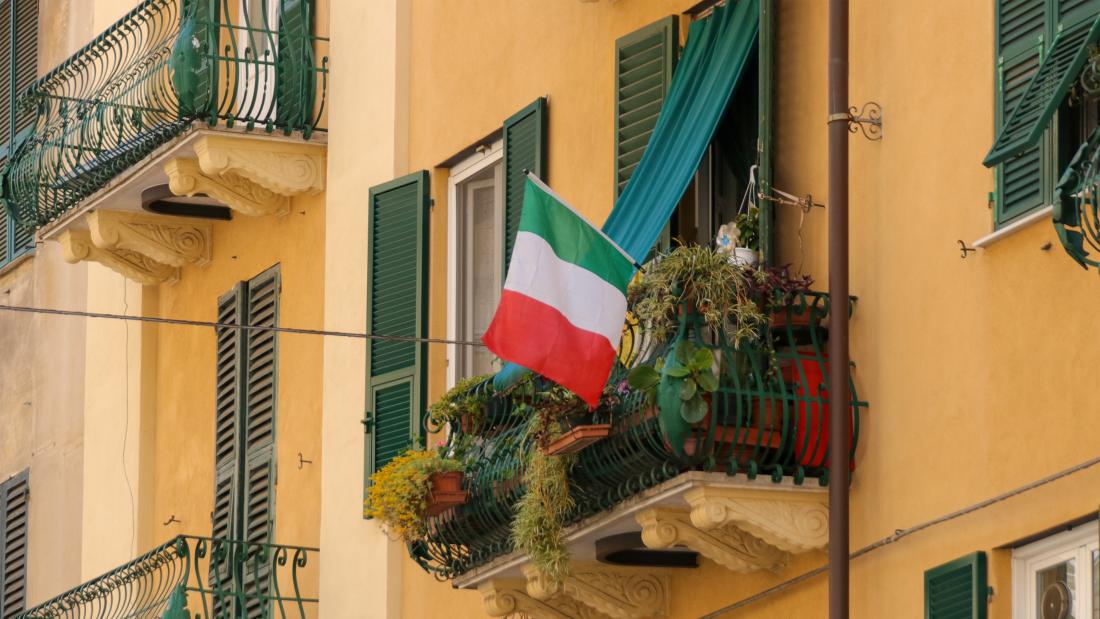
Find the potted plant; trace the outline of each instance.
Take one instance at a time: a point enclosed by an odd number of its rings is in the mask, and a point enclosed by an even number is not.
[[[792,275],[790,265],[776,266],[762,265],[751,270],[748,279],[750,296],[758,300],[762,311],[769,317],[769,323],[772,328],[781,328],[787,326],[804,327],[818,324],[824,316],[824,310],[810,302],[805,295],[813,284],[813,278],[807,275],[796,276]]]
[[[719,227],[716,243],[718,251],[726,255],[733,265],[755,267],[759,262],[759,208],[749,203],[748,207],[743,207],[733,220]]]
[[[486,407],[494,394],[491,381],[492,374],[484,374],[459,380],[456,385],[428,408],[428,419],[436,429],[456,421],[463,433],[475,433],[484,421]]]
[[[461,489],[462,473],[465,467],[461,460],[445,456],[436,450],[411,449],[393,459],[371,475],[365,513],[367,517],[378,519],[393,534],[408,542],[420,539],[427,533],[427,516],[436,515],[466,501],[467,493]]]

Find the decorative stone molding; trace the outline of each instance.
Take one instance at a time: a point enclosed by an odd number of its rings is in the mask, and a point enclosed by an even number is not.
[[[86,217],[89,226],[91,242],[98,248],[110,251],[126,250],[147,256],[157,262],[176,267],[192,264],[203,266],[210,262],[212,225],[198,220],[121,211],[102,210],[89,213]]]
[[[528,617],[532,619],[611,619],[605,615],[564,595],[553,595],[544,600],[535,599],[528,594],[524,582],[520,580],[491,580],[479,586],[477,590],[481,593],[487,614],[492,617],[504,617],[509,616]]]
[[[653,508],[640,513],[635,518],[642,527],[642,539],[646,546],[655,549],[664,549],[676,546],[685,546],[729,569],[740,572],[749,572],[765,569],[774,571],[788,564],[789,557],[787,553],[735,526],[724,526],[705,531],[698,528],[692,523],[690,510],[671,508]]]
[[[794,553],[824,549],[828,542],[828,516],[827,497],[822,493],[810,491],[779,491],[724,487],[700,487],[686,493],[684,497],[691,507],[691,521],[698,529],[711,530],[733,525],[781,549]]]
[[[169,178],[169,189],[178,196],[193,196],[200,193],[212,197],[235,211],[248,216],[282,215],[289,213],[290,201],[288,196],[279,194],[232,171],[228,171],[218,176],[209,176],[203,172],[197,159],[189,158],[177,158],[166,162],[164,169]]]
[[[307,142],[287,142],[257,139],[252,137],[227,135],[205,135],[196,142],[194,147],[202,172],[211,178],[236,175],[284,196],[321,193],[325,186],[325,146]]]
[[[527,579],[527,594],[537,600],[549,600],[559,595],[564,595],[609,617],[617,619],[646,618],[659,618],[667,616],[670,584],[668,575],[649,571],[610,567],[595,563],[573,564],[573,573],[558,584],[547,582],[533,566],[525,566],[523,571]]]
[[[60,234],[59,240],[62,246],[64,259],[71,264],[86,260],[98,262],[134,281],[147,285],[155,285],[163,283],[173,283],[179,279],[179,268],[159,262],[145,255],[126,248],[104,249],[94,245],[89,231],[69,229]]]

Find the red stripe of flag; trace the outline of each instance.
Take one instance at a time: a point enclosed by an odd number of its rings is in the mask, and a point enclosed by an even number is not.
[[[494,317],[482,340],[492,352],[503,359],[517,363],[567,388],[593,407],[597,405],[615,359],[616,351],[605,337],[576,327],[557,309],[517,292],[504,289]]]

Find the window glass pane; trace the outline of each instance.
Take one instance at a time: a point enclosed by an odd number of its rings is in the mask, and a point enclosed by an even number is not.
[[[1038,611],[1037,616],[1041,619],[1076,619],[1075,610],[1075,560],[1071,559],[1037,571],[1036,576],[1036,597],[1038,601]]]
[[[470,209],[471,233],[470,261],[472,272],[470,285],[472,334],[471,339],[479,341],[487,329],[496,307],[499,294],[495,281],[497,269],[494,258],[499,243],[496,222],[496,189],[490,182],[472,188]],[[472,367],[468,373],[472,376],[492,371],[491,363],[494,356],[488,349],[474,346]]]

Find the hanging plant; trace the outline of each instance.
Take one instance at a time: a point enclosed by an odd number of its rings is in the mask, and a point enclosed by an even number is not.
[[[565,543],[563,527],[565,519],[574,506],[569,490],[569,475],[575,461],[575,456],[568,455],[550,456],[542,449],[562,428],[560,422],[542,411],[536,411],[529,419],[524,438],[526,448],[526,466],[523,476],[526,492],[518,501],[512,527],[512,536],[515,547],[528,555],[531,562],[549,582],[559,584],[570,572],[569,554]]]
[[[758,337],[758,328],[767,323],[761,309],[749,294],[751,268],[731,264],[727,256],[709,247],[692,245],[678,247],[666,255],[651,261],[631,284],[628,290],[628,302],[632,313],[655,340],[666,341],[679,327],[681,311],[685,308],[699,312],[705,325],[714,331],[723,333],[728,341],[735,345],[744,340]]]

